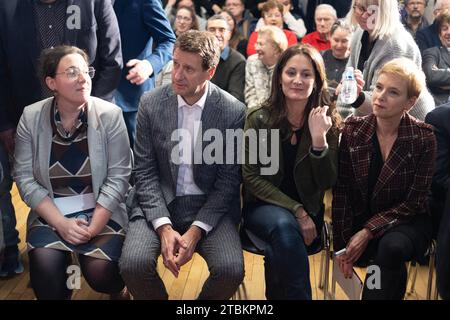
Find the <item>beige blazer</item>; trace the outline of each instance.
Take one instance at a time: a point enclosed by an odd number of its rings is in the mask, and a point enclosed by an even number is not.
[[[88,147],[91,166],[93,192],[99,204],[112,212],[112,219],[123,227],[126,227],[128,219],[124,202],[126,193],[129,187],[128,181],[131,173],[132,165],[130,147],[125,124],[122,115],[121,109],[115,105],[98,98],[91,97],[87,105],[88,119]],[[46,196],[54,198],[49,176],[49,163],[52,139],[52,131],[50,119],[50,115],[53,98],[49,98],[27,106],[24,110],[17,128],[15,154],[14,178],[23,201],[31,208],[27,223],[29,227],[38,216],[34,210]]]

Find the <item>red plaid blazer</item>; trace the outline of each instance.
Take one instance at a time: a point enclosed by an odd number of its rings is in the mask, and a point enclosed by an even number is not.
[[[436,142],[431,126],[420,121],[406,114],[401,120],[398,131],[398,136],[387,159],[382,168],[372,194],[368,196],[368,180],[369,168],[372,155],[372,137],[376,129],[376,118],[373,114],[363,117],[352,117],[347,120],[342,134],[339,153],[339,166],[337,183],[333,190],[333,197],[332,210],[334,249],[339,250],[345,247],[352,236],[352,226],[354,217],[364,213],[369,202],[371,210],[376,213],[370,219],[366,221],[364,227],[368,228],[376,237],[382,234],[384,227],[407,222],[416,214],[428,214],[426,200],[431,184],[434,168],[436,148]]]

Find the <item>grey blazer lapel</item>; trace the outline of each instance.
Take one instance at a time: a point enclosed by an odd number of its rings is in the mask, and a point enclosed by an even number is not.
[[[440,68],[448,68],[450,65],[450,54],[446,47],[440,47],[439,50],[439,52],[442,58],[445,62],[445,64],[443,65],[437,66]]]
[[[202,142],[201,139],[205,131],[212,129],[219,128],[218,123],[221,118],[222,110],[220,103],[220,97],[217,89],[214,84],[210,83],[209,84],[208,94],[206,99],[204,108],[202,112],[201,120],[202,128],[201,132],[202,136],[197,138],[197,143]]]
[[[87,110],[88,130],[87,128],[88,144],[89,156],[91,169],[92,179],[92,185],[95,199],[98,198],[100,186],[101,186],[106,175],[105,171],[107,166],[105,164],[107,163],[106,154],[105,150],[106,146],[104,142],[106,138],[100,127],[97,115],[95,111],[94,103],[91,98],[88,103]]]
[[[44,187],[49,191],[51,197],[53,198],[53,193],[49,176],[49,168],[51,147],[52,141],[51,112],[53,101],[53,99],[47,99],[44,103],[42,107],[42,111],[40,112],[38,128],[36,128],[37,150],[37,160],[39,168],[38,169],[39,175]]]
[[[158,121],[161,125],[164,133],[164,137],[154,137],[158,144],[166,140],[161,149],[167,152],[167,159],[169,159],[169,164],[172,177],[172,182],[174,190],[176,190],[176,185],[178,174],[178,170],[179,166],[173,161],[172,156],[172,150],[177,147],[178,143],[176,140],[172,139],[172,135],[178,127],[178,103],[177,96],[172,90],[168,90],[167,97],[160,102],[166,106],[163,110]],[[154,147],[157,149],[158,145]]]

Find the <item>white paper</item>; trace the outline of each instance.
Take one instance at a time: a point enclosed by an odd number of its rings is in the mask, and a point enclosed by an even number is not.
[[[353,273],[352,278],[349,279],[345,278],[339,267],[336,261],[333,264],[333,273],[334,281],[336,281],[350,300],[360,300],[362,292],[363,287],[363,283],[359,277],[353,269]]]
[[[64,216],[77,212],[79,212],[95,208],[96,204],[93,193],[84,194],[73,196],[57,198],[54,199],[54,203],[60,211]]]

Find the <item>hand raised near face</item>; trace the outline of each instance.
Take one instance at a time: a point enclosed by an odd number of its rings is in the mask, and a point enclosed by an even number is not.
[[[309,129],[311,134],[313,144],[313,148],[317,149],[321,149],[325,148],[327,144],[326,139],[326,135],[328,131],[332,125],[332,121],[331,117],[327,115],[328,106],[324,106],[322,107],[317,107],[312,109],[309,115],[308,122]]]

